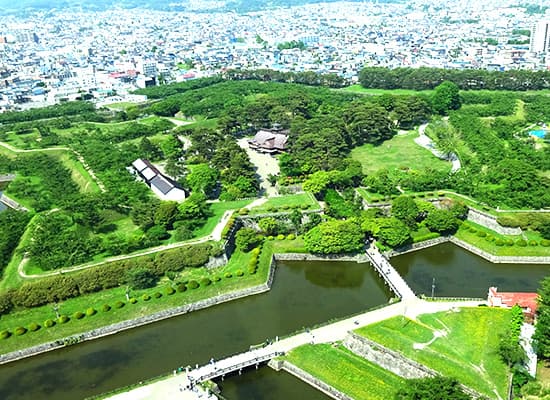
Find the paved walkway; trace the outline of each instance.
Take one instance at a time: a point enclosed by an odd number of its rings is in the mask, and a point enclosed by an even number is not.
[[[244,365],[252,365],[271,356],[289,351],[299,346],[310,343],[329,343],[343,340],[349,332],[363,326],[401,315],[414,319],[419,315],[451,310],[460,307],[475,307],[479,305],[480,301],[448,302],[428,302],[415,297],[376,310],[370,311],[321,327],[297,334],[281,340],[274,339],[272,344],[220,360],[211,362],[185,373],[173,375],[167,378],[110,398],[114,400],[134,400],[144,399],[153,400],[176,399],[198,399],[199,394],[190,389],[191,384],[200,381],[225,374],[230,370],[237,371]]]
[[[386,258],[381,254],[375,245],[370,245],[367,249],[366,253],[373,266],[390,287],[395,294],[402,300],[408,300],[416,297],[414,293],[405,281]]]
[[[428,122],[419,126],[419,137],[414,139],[417,144],[425,148],[431,152],[437,157],[451,162],[452,164],[451,172],[457,172],[461,167],[460,161],[455,153],[452,153],[448,155],[442,154],[435,146],[431,138],[425,135],[425,130],[428,124]]]

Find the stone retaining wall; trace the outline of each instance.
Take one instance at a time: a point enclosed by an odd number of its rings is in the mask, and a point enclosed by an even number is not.
[[[438,373],[422,364],[408,358],[396,351],[387,348],[379,344],[353,332],[349,332],[343,342],[343,344],[347,349],[373,363],[397,375],[406,379],[414,379],[438,376]],[[484,397],[480,393],[464,385],[460,384],[463,391],[467,393],[475,399]]]
[[[473,208],[469,208],[467,216],[468,220],[483,226],[489,229],[493,230],[498,233],[506,235],[521,235],[523,231],[519,228],[504,227],[498,223],[496,217]]]
[[[450,241],[448,237],[443,236],[437,238],[426,240],[424,241],[403,246],[397,249],[394,249],[384,253],[385,257],[391,257],[403,254],[430,247],[443,243]]]
[[[65,347],[65,343],[72,344],[95,339],[114,334],[126,330],[149,324],[154,322],[206,308],[219,304],[241,298],[257,294],[263,293],[270,290],[270,286],[273,279],[274,272],[274,268],[271,268],[268,282],[263,284],[233,292],[224,294],[167,310],[162,311],[143,317],[114,324],[69,337],[35,346],[22,350],[0,355],[0,364],[4,364],[24,358],[36,355],[63,347]]]
[[[298,367],[284,360],[271,360],[268,365],[277,371],[283,370],[293,375],[334,399],[341,400],[354,400],[353,398],[339,391],[330,385],[320,380]]]
[[[354,255],[315,255],[307,253],[279,253],[274,255],[274,259],[277,261],[353,261],[359,263],[363,263],[370,262],[368,258],[365,253],[361,253]]]

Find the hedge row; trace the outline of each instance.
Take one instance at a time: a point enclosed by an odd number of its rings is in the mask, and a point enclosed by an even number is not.
[[[231,231],[235,225],[235,218],[234,216],[230,216],[232,217],[230,218],[225,226],[222,231],[221,236],[223,240],[227,240]]]
[[[285,211],[292,210],[307,210],[313,206],[309,204],[298,204],[292,205],[284,204],[284,205],[277,207],[273,206],[269,206],[265,208],[266,211],[270,213]]]
[[[210,257],[219,255],[222,251],[218,246],[207,243],[202,243],[169,250],[152,255],[148,255],[120,261],[113,262],[83,270],[70,275],[59,275],[25,283],[19,289],[0,293],[0,314],[7,314],[15,307],[31,308],[76,297],[81,295],[115,287],[125,284],[129,270],[145,268],[157,276],[164,276],[167,271],[177,271],[190,267],[199,267],[207,263]]]
[[[498,246],[517,246],[521,247],[532,246],[536,246],[540,245],[544,247],[550,247],[550,240],[542,239],[538,241],[533,239],[527,241],[523,239],[519,239],[515,240],[511,238],[498,238],[494,236],[476,228],[472,226],[464,224],[464,226],[470,233],[474,233],[477,236],[486,240],[486,241],[493,242]]]

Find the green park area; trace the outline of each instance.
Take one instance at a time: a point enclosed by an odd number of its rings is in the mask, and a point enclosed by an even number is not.
[[[319,344],[315,345],[305,345],[292,350],[283,359],[331,386],[337,390],[356,400],[385,400],[392,399],[397,391],[404,386],[405,380],[351,352],[341,345]]]
[[[363,173],[367,174],[375,172],[382,168],[391,170],[396,169],[406,170],[407,169],[419,170],[428,168],[441,171],[449,172],[451,167],[450,163],[440,159],[435,156],[428,150],[415,143],[414,139],[418,137],[418,132],[412,131],[406,134],[398,135],[380,144],[366,144],[362,146],[354,148],[351,153],[351,157],[361,163],[363,169]]]
[[[505,332],[510,322],[511,314],[509,310],[479,307],[481,308],[461,308],[460,310],[441,313],[420,315],[416,321],[401,317],[397,317],[361,328],[356,332],[430,368],[445,376],[456,378],[459,382],[490,398],[506,398],[509,375],[508,368],[498,354],[500,335]]]
[[[269,198],[264,204],[252,208],[250,212],[251,215],[258,214],[289,211],[293,209],[308,210],[319,209],[319,205],[317,201],[311,193],[299,193],[301,194],[287,195]]]
[[[347,87],[341,90],[343,91],[360,94],[371,95],[412,95],[425,94],[427,95],[433,92],[432,90],[423,90],[419,91],[410,89],[386,89],[366,88],[359,84],[355,84]]]

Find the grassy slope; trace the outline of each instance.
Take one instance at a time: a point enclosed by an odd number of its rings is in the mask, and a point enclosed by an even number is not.
[[[268,212],[268,207],[273,207],[278,209],[284,206],[288,206],[289,209],[295,206],[300,206],[306,204],[311,208],[317,208],[319,207],[318,203],[310,193],[299,193],[301,194],[288,195],[277,197],[271,198],[266,202],[260,206],[251,209],[251,214],[258,214]]]
[[[419,91],[404,89],[381,89],[363,88],[360,84],[357,84],[341,89],[343,91],[361,94],[372,95],[381,95],[385,94],[400,95],[410,95],[427,94],[431,94],[434,90],[425,90]]]
[[[236,251],[226,266],[210,270],[205,268],[188,268],[180,272],[177,281],[182,281],[194,279],[198,281],[202,278],[219,276],[221,280],[208,286],[171,295],[166,295],[163,290],[172,283],[164,277],[155,288],[131,291],[130,296],[139,299],[137,304],[127,304],[121,309],[113,309],[107,312],[100,311],[92,317],[85,316],[82,320],[71,319],[67,324],[59,324],[47,329],[43,327],[36,332],[29,332],[22,336],[12,336],[5,340],[0,340],[0,353],[6,353],[53,340],[55,340],[114,323],[139,317],[170,308],[176,307],[220,294],[260,284],[266,281],[268,270],[273,252],[285,252],[300,251],[304,248],[302,238],[291,241],[287,240],[266,242],[259,259],[258,269],[255,274],[248,273],[247,268],[251,254]],[[77,311],[85,312],[88,307],[92,307],[99,311],[104,304],[114,305],[116,301],[126,302],[125,295],[126,287],[119,287],[63,301],[59,307],[59,312],[70,316]],[[18,326],[28,327],[33,322],[42,325],[47,318],[55,319],[55,314],[51,305],[47,305],[40,307],[20,310],[0,317],[0,331],[6,329],[12,332]],[[161,298],[144,301],[141,297],[145,292],[152,296],[157,291],[163,294]],[[236,276],[238,269],[246,273],[241,277]],[[232,277],[226,278],[225,272],[230,272]]]
[[[406,168],[418,169],[431,168],[438,170],[450,171],[451,164],[436,157],[429,151],[416,144],[413,140],[419,135],[415,132],[404,135],[397,135],[377,146],[370,144],[366,144],[352,150],[351,154],[352,158],[360,162],[363,168],[363,172],[367,174],[374,172],[382,168],[393,169],[405,167]]]
[[[490,308],[465,308],[457,312],[450,312],[421,315],[416,323],[401,316],[359,329],[358,333],[399,352],[445,375],[454,377],[464,384],[491,398],[495,398],[495,389],[501,397],[505,399],[508,380],[508,370],[497,354],[498,338],[499,333],[504,331],[509,322],[510,314],[509,310]],[[413,349],[413,343],[427,343],[432,339],[434,330],[446,330],[446,336],[438,338],[431,344],[420,350]]]
[[[351,397],[358,400],[386,400],[392,398],[397,390],[404,385],[405,380],[371,363],[341,346],[335,347],[328,344],[321,344],[317,345],[307,345],[296,348],[284,357],[288,361]]]

